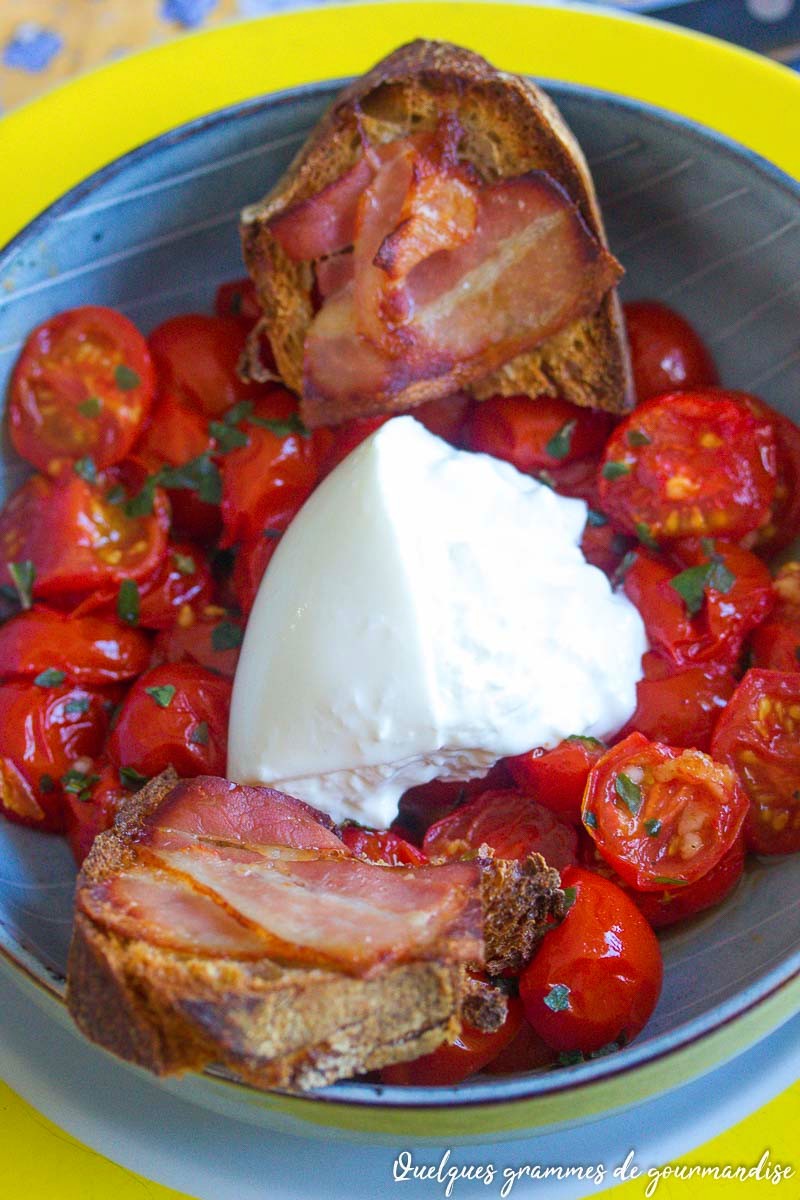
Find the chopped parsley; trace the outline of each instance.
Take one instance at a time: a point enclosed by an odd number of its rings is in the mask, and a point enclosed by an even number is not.
[[[74,697],[67,701],[64,707],[65,713],[72,715],[83,715],[89,710],[91,702],[87,695],[82,697]]]
[[[544,448],[547,455],[558,460],[566,458],[570,451],[572,440],[577,424],[577,419],[572,419],[564,424],[550,439],[546,444]]]
[[[674,877],[666,876],[654,876],[654,882],[661,885],[670,886],[686,886],[687,882],[686,880]]]
[[[123,391],[132,391],[139,387],[141,383],[140,375],[126,364],[121,363],[116,366],[114,373],[114,379],[118,388]]]
[[[118,592],[117,603],[117,616],[124,622],[130,625],[134,625],[138,622],[140,610],[140,594],[136,581],[126,579],[121,581]]]
[[[568,742],[577,742],[589,750],[605,750],[605,746],[603,742],[596,738],[582,735],[568,735],[564,740]]]
[[[209,741],[209,728],[207,722],[203,721],[196,726],[189,734],[189,739],[190,743],[200,745],[207,745]]]
[[[271,419],[253,416],[250,417],[251,423],[267,430],[280,438],[287,437],[294,434],[306,438],[310,437],[310,432],[297,414],[293,414],[286,420]]]
[[[209,426],[209,432],[215,441],[218,452],[222,454],[227,454],[233,450],[247,445],[249,440],[247,434],[234,425],[226,422],[212,421]]]
[[[62,786],[67,793],[77,796],[81,800],[88,799],[91,789],[99,780],[99,776],[89,774],[72,768],[61,777]]]
[[[597,826],[597,819],[595,813],[589,809],[583,816],[583,824],[590,829],[595,829]]]
[[[168,488],[196,491],[199,499],[211,504],[219,504],[222,498],[222,481],[218,468],[211,458],[210,453],[207,451],[179,467],[163,468],[155,478],[157,482]]]
[[[648,836],[655,837],[660,833],[662,826],[662,822],[656,818],[648,818],[643,821],[644,828]]]
[[[544,1004],[553,1012],[560,1012],[570,1010],[571,1006],[569,998],[570,993],[570,989],[567,985],[558,983],[552,986],[549,992],[543,999]]]
[[[176,686],[169,684],[145,688],[145,693],[152,697],[158,706],[165,709],[169,707],[176,693]]]
[[[635,562],[637,557],[637,550],[629,550],[624,555],[614,573],[613,582],[615,586],[619,584],[624,579],[628,572]]]
[[[633,448],[643,447],[652,443],[652,439],[643,431],[639,429],[631,429],[627,432],[626,439],[629,446]]]
[[[32,592],[36,574],[33,562],[29,560],[7,563],[8,570],[15,587],[22,609],[29,609],[32,605]]]
[[[568,887],[564,889],[564,905],[563,910],[565,916],[568,913],[576,901],[577,896],[576,887]]]
[[[624,773],[620,773],[615,780],[615,789],[617,796],[621,799],[632,815],[637,815],[641,807],[642,801],[642,794],[640,786]]]
[[[654,551],[659,551],[659,544],[647,524],[643,522],[638,522],[635,526],[636,535],[640,542],[646,547]]]
[[[54,668],[48,668],[39,673],[34,679],[34,683],[38,686],[43,688],[56,687],[63,683],[66,677],[64,671]]]
[[[91,419],[95,419],[99,417],[102,410],[102,400],[97,396],[91,396],[77,405],[78,412],[85,417]]]
[[[682,598],[690,615],[696,615],[702,607],[708,588],[727,594],[735,584],[736,578],[726,566],[720,554],[712,553],[707,562],[688,568],[672,578],[668,583]]]
[[[601,472],[602,477],[611,481],[615,480],[627,475],[631,472],[631,465],[623,461],[610,460],[603,465]]]
[[[172,551],[171,556],[176,568],[180,574],[185,576],[195,574],[197,570],[196,560],[190,555],[184,554],[178,551]]]
[[[212,648],[216,651],[224,651],[237,648],[241,645],[243,638],[243,631],[241,627],[226,619],[212,629],[211,638]]]
[[[97,469],[94,461],[89,455],[76,460],[73,464],[73,468],[76,473],[89,484],[94,484],[97,480]]]
[[[134,768],[128,766],[120,768],[119,773],[120,781],[127,790],[136,791],[148,782],[147,777],[143,775]]]

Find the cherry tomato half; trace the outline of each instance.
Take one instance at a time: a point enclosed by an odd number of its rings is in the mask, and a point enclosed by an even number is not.
[[[183,622],[179,620],[168,629],[162,631],[157,635],[153,649],[153,666],[165,663],[189,663],[201,666],[228,679],[233,679],[243,637],[243,624],[215,606],[209,606],[203,615],[198,618],[192,610],[188,615],[193,619]]]
[[[630,351],[635,390],[639,403],[661,393],[681,389],[693,389],[714,386],[719,382],[717,371],[709,351],[691,325],[677,312],[661,303],[650,301],[636,301],[625,304],[624,313]]]
[[[786,416],[752,395],[739,393],[752,412],[759,418],[767,419],[771,424],[776,444],[776,460],[777,466],[776,489],[769,521],[758,530],[755,536],[754,548],[768,559],[788,545],[800,534],[800,428]]]
[[[90,850],[98,834],[111,828],[119,808],[132,792],[121,783],[117,769],[109,763],[101,761],[95,764],[94,771],[97,777],[92,786],[81,794],[69,793],[66,797],[66,809],[65,814],[67,839],[76,862],[80,866]]]
[[[606,747],[598,739],[575,736],[566,739],[550,751],[540,748],[506,759],[506,764],[517,786],[564,820],[579,826],[581,822],[581,803],[590,768],[605,754]]]
[[[644,654],[642,662],[644,676],[637,684],[637,708],[619,737],[636,730],[650,740],[665,742],[672,746],[709,751],[711,736],[718,717],[735,690],[736,678],[729,666],[710,662],[681,668],[653,651]]]
[[[249,331],[263,315],[253,282],[248,276],[221,284],[216,290],[214,308],[217,317],[236,318]]]
[[[100,488],[70,473],[54,483],[40,475],[34,475],[12,496],[0,514],[0,583],[14,585],[8,563],[31,562],[34,574],[33,595],[37,597],[61,596],[106,587],[126,579],[138,580],[154,572],[164,555],[169,518],[167,501],[160,489],[156,489],[152,516],[128,517],[122,505],[110,503]]]
[[[141,676],[131,689],[121,707],[116,725],[107,743],[108,756],[116,767],[132,769],[145,778],[154,777],[171,764],[181,776],[190,777],[202,774],[225,775],[228,714],[231,690],[230,682],[194,664],[182,663],[155,667]]]
[[[544,396],[533,398],[522,396],[495,396],[474,405],[470,412],[465,437],[468,448],[474,451],[487,453],[511,463],[521,471],[530,473],[559,466],[600,453],[610,430],[611,420],[607,413],[579,407],[559,398]]]
[[[269,534],[262,534],[241,544],[237,550],[231,581],[235,599],[243,614],[247,615],[252,608],[264,573],[277,547],[280,537],[275,530]]]
[[[260,390],[258,386],[240,381],[237,372],[237,364],[245,346],[246,332],[238,318],[195,314],[185,314],[168,319],[154,330],[147,339],[161,389],[195,405],[209,417],[218,417],[238,401],[257,398]]]
[[[534,852],[541,854],[549,865],[559,871],[576,860],[577,842],[575,830],[561,821],[549,810],[527,795],[514,789],[485,791],[429,827],[423,841],[423,849],[429,858],[441,857],[458,859],[471,854],[484,843],[488,844],[499,858],[522,859]]]
[[[606,444],[599,484],[601,507],[618,529],[641,538],[658,541],[689,537],[722,537],[739,539],[769,521],[776,487],[776,446],[771,423],[754,415],[738,393],[711,390],[663,394],[640,405],[614,431]]]
[[[800,562],[791,562],[781,567],[773,583],[773,588],[776,598],[776,604],[770,615],[754,632],[751,643],[753,666],[785,672],[800,671]]]
[[[155,385],[154,371],[145,340],[128,319],[111,308],[88,306],[63,312],[40,325],[29,335],[12,375],[9,408],[9,429],[12,442],[18,453],[39,469],[54,475],[69,467],[69,460],[89,459],[101,470],[125,458],[140,431],[152,401]]]
[[[340,831],[341,839],[352,853],[359,857],[378,863],[387,863],[392,866],[413,866],[426,864],[428,860],[424,853],[393,831],[378,830],[353,824],[345,824]]]
[[[712,755],[735,770],[741,780],[750,802],[745,827],[748,848],[760,854],[781,854],[800,851],[800,674],[753,669],[747,672],[718,723],[712,741]]]
[[[694,883],[718,863],[734,843],[747,814],[747,798],[733,770],[696,750],[682,750],[651,741],[635,732],[607,752],[590,773],[583,801],[583,822],[603,858],[613,866],[622,879],[643,891]]]
[[[31,678],[52,669],[62,672],[69,683],[88,685],[111,683],[132,678],[146,669],[150,654],[150,642],[145,634],[112,620],[94,616],[77,617],[37,605],[28,611],[21,612],[0,627],[0,678]]]
[[[402,836],[409,836],[415,844],[420,844],[428,828],[462,804],[489,790],[503,789],[513,786],[513,780],[506,766],[505,759],[494,764],[486,776],[465,781],[455,781],[436,779],[409,789],[401,796],[398,807],[398,815],[392,827],[397,827]]]
[[[386,1084],[413,1086],[448,1086],[462,1081],[488,1065],[516,1038],[523,1024],[522,1004],[514,997],[508,999],[507,1015],[500,1028],[492,1032],[484,1032],[463,1021],[461,1031],[453,1042],[443,1044],[431,1053],[409,1062],[393,1064],[381,1069],[381,1081]]]
[[[528,1022],[550,1047],[561,1052],[593,1053],[612,1045],[628,1043],[641,1031],[655,1008],[661,989],[663,966],[659,945],[650,926],[629,897],[612,882],[584,869],[570,868],[563,873],[562,886],[573,890],[573,901],[562,922],[545,934],[540,946],[520,978],[520,995]]]

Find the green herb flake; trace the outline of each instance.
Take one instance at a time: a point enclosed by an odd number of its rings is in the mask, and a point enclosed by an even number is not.
[[[571,1007],[569,999],[570,989],[567,985],[558,983],[552,986],[548,994],[544,998],[543,1002],[551,1011],[556,1012],[569,1011]]]
[[[29,560],[17,562],[8,562],[7,567],[23,609],[29,609],[32,605],[32,593],[36,574],[33,562]]]
[[[131,367],[123,363],[121,363],[116,366],[114,373],[114,380],[117,387],[121,390],[126,392],[134,390],[140,386],[141,382],[140,376]]]
[[[52,776],[46,773],[41,775],[39,781],[39,790],[45,794],[52,792],[55,787],[55,782]]]
[[[589,1059],[593,1060],[605,1057],[609,1055],[617,1052],[622,1049],[624,1045],[624,1040],[610,1042],[589,1054]]]
[[[94,485],[97,481],[97,469],[94,460],[89,456],[85,456],[73,462],[73,468],[76,474],[86,482]]]
[[[669,886],[686,886],[687,882],[686,880],[674,877],[666,876],[654,876],[654,882],[660,885]]]
[[[209,432],[215,441],[217,451],[224,455],[234,450],[248,445],[248,435],[234,425],[218,421],[212,421],[209,426]]]
[[[601,512],[590,507],[587,511],[587,524],[594,527],[602,527],[608,524],[608,518]]]
[[[702,607],[707,589],[711,588],[724,594],[728,593],[736,582],[736,578],[726,566],[720,555],[714,553],[707,562],[688,568],[672,578],[668,583],[682,598],[690,615],[696,615]]]
[[[159,707],[165,709],[169,707],[176,693],[176,686],[168,684],[145,688],[145,693],[152,697]]]
[[[151,515],[153,511],[156,485],[157,487],[159,480],[159,474],[155,474],[146,479],[139,492],[125,502],[125,509],[126,515],[132,518],[139,518]]]
[[[235,404],[225,412],[222,419],[225,424],[229,426],[237,425],[242,421],[250,417],[253,411],[253,403],[247,400],[243,400]]]
[[[572,419],[564,424],[545,445],[545,453],[554,459],[563,460],[570,452],[572,440],[577,424],[577,419]]]
[[[661,832],[662,824],[660,820],[656,818],[649,818],[644,820],[643,825],[648,836],[655,837]]]
[[[564,740],[568,742],[579,743],[588,750],[599,750],[604,751],[606,747],[603,742],[596,738],[582,735],[568,735]]]
[[[65,713],[71,715],[82,715],[89,711],[91,702],[88,696],[82,697],[74,697],[67,701],[64,707]]]
[[[209,741],[209,728],[206,721],[200,723],[190,732],[189,737],[190,743],[198,745],[207,745]]]
[[[597,819],[595,813],[589,810],[583,814],[582,820],[586,828],[591,829],[595,829],[597,826]]]
[[[632,468],[631,465],[623,461],[610,460],[604,464],[601,470],[602,477],[610,481],[614,481],[631,473]]]
[[[197,570],[197,565],[195,559],[190,555],[184,554],[178,551],[173,551],[171,556],[176,568],[181,575],[186,576],[195,574]]]
[[[37,686],[45,688],[56,687],[63,683],[66,677],[64,671],[54,668],[48,668],[39,673],[34,679],[34,682]]]
[[[726,566],[721,556],[715,554],[711,560],[707,586],[723,594],[729,594],[736,581],[736,577]]]
[[[621,799],[632,815],[637,815],[641,807],[642,801],[642,794],[640,786],[624,773],[620,773],[615,780],[615,789],[617,796]]]
[[[133,791],[137,791],[148,782],[147,777],[131,767],[126,766],[119,769],[119,773],[120,781],[127,790]]]
[[[585,1061],[583,1053],[577,1050],[575,1051],[567,1051],[559,1052],[557,1061],[559,1065],[566,1067],[577,1065]]]
[[[140,610],[140,594],[136,581],[125,579],[120,583],[117,600],[117,615],[125,624],[134,625],[138,622]]]
[[[564,889],[564,901],[563,912],[565,916],[572,909],[577,897],[577,892],[575,887],[568,887]]]
[[[660,547],[658,542],[652,533],[648,525],[644,522],[640,522],[635,525],[636,535],[641,544],[647,548],[654,551],[658,551]]]
[[[179,467],[162,469],[156,478],[157,482],[168,488],[188,490],[194,491],[202,501],[212,504],[220,504],[222,497],[222,481],[218,468],[211,458],[209,452],[205,452]]]
[[[652,443],[652,439],[642,430],[632,428],[627,432],[626,439],[629,446],[633,448],[643,447]]]
[[[83,800],[87,799],[93,786],[99,781],[99,776],[72,769],[61,777],[62,786],[67,793],[74,795]]]
[[[95,419],[100,416],[102,409],[102,400],[97,396],[91,396],[77,405],[77,409],[80,414],[89,419]]]
[[[637,559],[637,550],[629,550],[624,555],[614,573],[613,580],[614,587],[619,585],[623,580]]]
[[[115,505],[121,504],[127,500],[127,493],[122,484],[114,484],[107,492],[105,496],[106,502]]]
[[[280,420],[251,416],[251,423],[267,430],[279,438],[283,438],[293,435],[298,435],[304,438],[310,437],[310,432],[297,414],[292,414],[287,420]]]
[[[243,629],[229,620],[221,621],[212,631],[211,638],[212,648],[219,652],[237,648],[241,645],[243,638]]]

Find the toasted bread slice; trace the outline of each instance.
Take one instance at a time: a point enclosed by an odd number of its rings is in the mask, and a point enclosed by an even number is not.
[[[590,173],[578,144],[551,99],[529,80],[496,70],[477,54],[451,44],[418,40],[397,50],[344,90],[320,122],[279,183],[264,200],[244,210],[241,227],[244,258],[257,289],[265,316],[251,343],[247,372],[259,378],[258,348],[260,332],[267,334],[281,376],[288,386],[302,395],[304,342],[313,314],[313,270],[309,263],[291,261],[271,232],[269,221],[341,177],[361,157],[364,135],[373,146],[436,127],[443,111],[454,113],[465,133],[458,152],[489,183],[537,169],[548,173],[573,201],[590,232],[605,246],[605,233]],[[629,357],[619,301],[613,288],[591,315],[577,319],[528,352],[520,354],[467,388],[479,399],[495,394],[559,395],[577,404],[623,413],[633,402]],[[317,414],[306,400],[300,410],[309,424],[317,424]],[[362,416],[375,410],[365,396]]]
[[[98,837],[78,879],[78,903],[69,958],[67,1002],[76,1023],[89,1038],[119,1056],[163,1076],[220,1064],[257,1087],[304,1090],[427,1053],[459,1032],[462,1010],[476,1023],[492,1029],[502,1022],[501,994],[473,985],[462,962],[427,958],[389,963],[363,976],[321,966],[287,965],[266,957],[242,958],[181,950],[125,933],[94,918],[80,902],[81,892],[120,876],[136,858],[145,823],[174,791],[178,778],[170,771],[150,783],[124,806],[113,830]],[[557,875],[536,855],[523,864],[487,861],[483,879],[485,961],[488,970],[499,970],[527,960],[548,919],[560,912],[563,898]]]

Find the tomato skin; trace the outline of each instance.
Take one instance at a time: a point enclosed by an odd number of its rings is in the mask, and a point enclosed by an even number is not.
[[[555,397],[541,396],[534,398],[519,396],[495,396],[474,405],[470,412],[465,434],[466,446],[473,451],[487,453],[511,463],[521,471],[529,473],[561,466],[600,452],[611,428],[611,419],[606,413],[577,406]],[[556,443],[557,453],[553,453],[553,441],[561,432],[563,444]],[[562,434],[569,425],[572,432]]]
[[[690,537],[724,537],[736,541],[768,522],[776,488],[777,463],[774,431],[769,421],[755,416],[739,393],[720,390],[673,392],[645,401],[617,426],[606,444],[598,487],[601,507],[620,531],[661,541]]]
[[[78,762],[93,759],[100,753],[108,726],[107,699],[101,693],[66,684],[50,687],[24,681],[6,683],[0,686],[0,761],[10,762],[27,784],[35,803],[34,807],[21,807],[7,791],[8,779],[0,782],[0,805],[5,816],[13,821],[60,833],[65,827],[65,800],[61,779]]]
[[[758,854],[782,854],[800,851],[800,740],[797,732],[800,713],[800,673],[752,669],[747,671],[717,724],[712,740],[712,754],[736,772],[749,799],[745,830],[748,848]]]
[[[169,545],[164,559],[158,571],[150,580],[142,581],[139,623],[143,628],[156,630],[169,628],[175,621],[185,617],[187,607],[196,614],[201,613],[213,599],[213,588],[210,569],[203,551],[198,547],[187,542],[180,542]]]
[[[341,828],[340,837],[351,852],[357,856],[378,863],[387,863],[392,866],[408,866],[425,865],[429,860],[424,853],[393,831],[375,829],[347,823]]]
[[[636,546],[634,540],[615,531],[610,524],[597,525],[587,521],[581,541],[581,550],[587,562],[603,571],[610,579],[615,580],[626,554]]]
[[[605,746],[595,739],[575,737],[566,739],[550,751],[538,748],[521,755],[507,758],[506,763],[517,787],[535,797],[537,802],[543,805],[562,819],[577,826],[581,826],[581,803],[590,768],[605,754]]]
[[[260,390],[258,386],[241,381],[237,374],[237,364],[245,346],[246,332],[237,318],[192,313],[173,317],[161,324],[149,335],[148,344],[161,388],[196,406],[209,417],[218,417],[239,400],[257,398]]]
[[[708,753],[714,724],[733,693],[737,682],[732,670],[725,665],[712,662],[680,667],[651,650],[642,657],[644,676],[637,684],[637,706],[633,716],[617,737],[623,738],[636,730],[652,741],[661,741],[677,747],[692,748]]]
[[[123,702],[116,725],[107,743],[107,755],[116,767],[131,767],[150,779],[171,764],[181,776],[190,777],[202,774],[224,776],[226,762],[227,724],[231,690],[230,682],[194,664],[182,663],[154,667],[139,678]],[[175,687],[174,696],[164,708],[146,689]],[[192,739],[201,724],[207,725],[207,737],[203,743]]]
[[[652,929],[629,897],[613,883],[584,869],[571,867],[563,873],[562,886],[575,889],[575,899],[561,923],[545,934],[539,948],[520,977],[520,995],[528,1022],[550,1047],[559,1052],[593,1053],[621,1039],[628,1043],[641,1031],[655,1008],[661,990],[663,966],[660,950]],[[557,985],[568,988],[567,1007],[555,1011],[545,1002]]]
[[[508,1001],[507,1017],[500,1029],[490,1033],[480,1031],[463,1020],[461,1032],[452,1043],[444,1043],[431,1053],[409,1062],[392,1064],[381,1069],[381,1083],[388,1084],[414,1086],[448,1086],[462,1081],[488,1065],[515,1039],[522,1026],[523,1019],[521,1002],[512,996]]]
[[[559,871],[577,860],[577,839],[575,830],[556,818],[551,811],[516,789],[484,791],[431,826],[423,838],[423,849],[429,858],[441,857],[458,859],[471,854],[484,843],[488,844],[499,858],[523,860],[530,853],[539,852],[551,867]]]
[[[153,645],[152,666],[168,663],[184,663],[198,665],[231,681],[234,677],[240,651],[241,637],[236,645],[217,650],[214,643],[215,631],[222,625],[231,625],[243,632],[241,622],[223,614],[211,615],[207,612],[201,617],[197,617],[187,624],[175,623],[170,628],[160,631]]]
[[[709,351],[688,321],[675,311],[662,303],[651,301],[635,301],[623,305],[636,395],[640,403],[658,394],[679,389],[693,389],[714,386],[719,382],[717,370]]]
[[[34,475],[11,497],[0,514],[0,583],[13,586],[7,563],[31,560],[35,568],[34,597],[47,598],[79,593],[118,583],[124,578],[139,580],[155,571],[164,554],[169,517],[167,501],[160,489],[156,489],[153,515],[139,518],[127,518],[121,506],[108,503],[101,490],[71,473],[55,483],[40,475]]]
[[[111,828],[121,805],[132,793],[121,784],[116,768],[106,762],[96,763],[95,770],[99,777],[87,799],[73,794],[66,795],[66,836],[77,865],[81,865],[88,854],[97,835]]]
[[[55,476],[70,468],[70,461],[90,457],[100,470],[124,459],[137,437],[153,400],[155,385],[154,370],[144,338],[127,318],[111,308],[87,306],[62,312],[39,325],[27,338],[11,379],[8,428],[14,449],[36,468]],[[120,367],[130,372],[120,386],[114,371]]]
[[[781,567],[772,583],[777,603],[768,618],[756,628],[751,643],[753,666],[785,672],[800,671],[800,562],[790,562]]]
[[[732,543],[716,543],[712,551],[734,579],[728,591],[707,587],[700,611],[691,615],[683,598],[672,583],[684,570],[712,561],[701,542],[685,540],[679,544],[675,557],[661,558],[643,550],[638,551],[624,578],[624,591],[642,615],[651,647],[678,666],[708,663],[733,665],[737,660],[747,635],[767,616],[775,600],[768,571],[758,557]]]
[[[463,444],[466,423],[474,403],[468,393],[458,392],[453,395],[423,403],[410,410],[410,415],[423,424],[428,431],[457,447]]]
[[[280,537],[271,537],[261,534],[250,540],[243,543],[238,547],[232,575],[232,585],[235,598],[243,614],[248,615],[252,608],[263,576],[279,542]]]
[[[436,779],[409,789],[401,796],[398,807],[398,815],[392,826],[415,844],[420,845],[428,828],[466,801],[492,789],[503,789],[513,786],[513,781],[504,759],[494,764],[486,776],[466,781],[448,781]]]
[[[21,612],[0,627],[0,679],[32,678],[48,668],[64,671],[68,681],[75,684],[92,685],[111,683],[133,678],[146,668],[150,654],[150,642],[146,635],[112,620],[90,616],[79,618],[36,604],[31,610]]]
[[[557,1061],[557,1055],[533,1029],[524,1018],[518,1032],[507,1046],[482,1069],[485,1074],[493,1077],[513,1075],[528,1071],[539,1070],[553,1066]]]
[[[777,473],[775,494],[769,521],[755,533],[753,548],[768,560],[793,541],[800,533],[800,428],[787,416],[769,406],[762,400],[747,393],[737,393],[757,418],[769,421],[775,438]]]
[[[684,750],[652,742],[636,731],[608,751],[590,772],[582,807],[584,825],[601,855],[626,882],[642,891],[657,891],[666,883],[693,884],[719,862],[736,840],[747,814],[747,798],[732,769],[695,750]],[[636,805],[626,798],[625,787],[635,789]]]
[[[219,317],[236,319],[249,331],[263,315],[253,282],[248,276],[221,284],[216,290],[214,305],[215,314]]]

